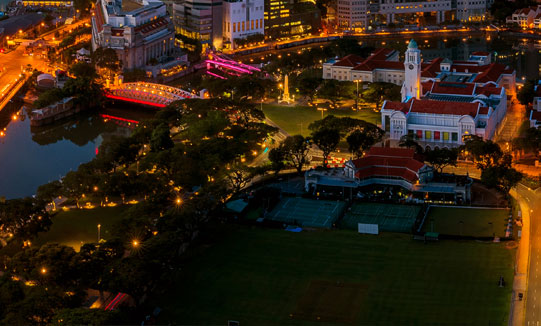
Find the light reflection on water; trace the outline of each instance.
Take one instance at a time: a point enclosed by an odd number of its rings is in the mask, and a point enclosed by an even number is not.
[[[13,105],[0,112],[0,130],[6,128],[4,137],[0,137],[0,196],[5,196],[7,199],[33,195],[38,186],[56,179],[60,178],[68,172],[75,169],[82,163],[90,161],[96,154],[97,149],[104,139],[114,136],[125,136],[130,134],[130,129],[110,121],[106,122],[95,112],[82,113],[77,116],[51,125],[40,127],[31,127],[29,119],[23,109],[19,111],[20,105]],[[13,120],[13,114],[19,112],[18,120]]]

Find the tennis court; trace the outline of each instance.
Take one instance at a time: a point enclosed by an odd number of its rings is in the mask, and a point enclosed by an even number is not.
[[[335,201],[315,200],[311,199],[290,197],[282,199],[275,209],[270,213],[269,218],[273,220],[291,224],[299,225],[305,227],[312,227],[331,228],[334,222],[343,214],[345,207],[345,203],[340,201]]]
[[[421,206],[387,204],[367,203],[357,203],[352,205],[351,210],[346,213],[340,224],[341,228],[353,229],[357,231],[358,223],[374,224],[378,224],[380,231],[397,232],[402,232],[409,233],[421,209]]]

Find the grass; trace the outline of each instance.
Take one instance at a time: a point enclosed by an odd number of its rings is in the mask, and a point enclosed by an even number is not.
[[[263,111],[267,117],[291,135],[300,134],[307,136],[311,133],[308,128],[309,124],[317,120],[321,120],[321,111],[317,111],[315,107],[303,106],[298,106],[294,107],[277,105],[263,105]],[[324,112],[324,117],[330,114],[341,117],[346,117],[346,116],[363,120],[372,123],[376,123],[380,121],[381,117],[380,113],[377,113],[372,110],[366,109],[359,111],[354,111],[347,109],[337,109]],[[301,122],[302,124],[302,133],[301,130]]]
[[[509,211],[502,209],[476,209],[462,208],[440,207],[431,207],[423,228],[424,231],[431,231],[431,220],[434,219],[434,232],[450,235],[459,235],[475,237],[492,237],[494,232],[497,237],[504,237],[507,224],[507,220],[509,215]],[[463,224],[460,223],[462,220]]]
[[[83,243],[97,242],[97,225],[101,224],[101,238],[106,240],[110,238],[112,228],[122,217],[122,213],[128,208],[125,206],[118,206],[116,207],[99,207],[92,209],[72,209],[68,211],[62,211],[55,215],[52,220],[53,224],[48,232],[40,234],[34,242],[37,246],[50,242],[54,242],[70,246],[78,250]]]
[[[294,233],[278,230],[258,229],[241,227],[212,237],[216,243],[202,245],[188,254],[185,266],[171,275],[172,284],[162,293],[151,299],[149,305],[163,308],[158,322],[162,324],[223,325],[229,320],[237,320],[243,325],[473,325],[507,325],[513,275],[514,249],[507,249],[504,243],[485,243],[470,241],[439,241],[426,244],[412,240],[410,235],[383,233],[378,236],[362,235],[347,230],[321,231]],[[497,287],[500,274],[508,284],[503,288]]]
[[[358,230],[358,223],[377,224],[379,225],[379,231],[398,232],[410,233],[421,208],[421,206],[384,204],[374,203],[355,203],[345,215],[340,222],[340,227],[348,229]]]

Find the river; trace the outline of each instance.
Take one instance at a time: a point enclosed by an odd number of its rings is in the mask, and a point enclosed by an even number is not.
[[[99,145],[106,139],[115,136],[128,136],[135,125],[112,119],[106,119],[99,115],[104,114],[119,117],[123,116],[132,120],[140,120],[144,118],[150,118],[155,111],[151,109],[124,107],[107,108],[96,112],[87,112],[70,119],[51,125],[40,127],[31,127],[29,119],[20,104],[13,104],[0,112],[0,129],[5,134],[0,137],[0,195],[8,199],[34,195],[39,185],[58,179],[68,172],[77,168],[79,164],[87,162],[94,158],[98,150]]]
[[[40,128],[31,128],[28,119],[12,119],[12,113],[20,111],[20,105],[14,104],[0,112],[0,130],[6,128],[4,137],[0,136],[0,196],[11,198],[34,195],[36,188],[40,185],[59,178],[69,171],[77,168],[79,164],[90,161],[96,154],[96,150],[104,139],[117,135],[128,135],[130,129],[111,121],[106,122],[97,112],[83,114],[60,123]],[[446,35],[415,37],[422,51],[424,60],[429,60],[435,57],[446,57],[455,60],[465,60],[471,51],[488,51],[492,53],[494,61],[510,65],[517,70],[517,78],[539,78],[541,67],[541,42],[502,36],[493,33],[489,34],[450,36]],[[129,106],[104,109],[104,113],[136,120],[151,116],[155,111]],[[403,53],[411,36],[390,38],[391,37],[364,39],[360,41],[378,47],[393,47]],[[245,62],[252,58],[256,61],[266,54],[242,57]]]

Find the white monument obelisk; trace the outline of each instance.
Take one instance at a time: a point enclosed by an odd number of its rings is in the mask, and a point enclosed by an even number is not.
[[[288,75],[285,75],[284,82],[284,91],[282,99],[282,101],[288,103],[290,102],[290,98],[288,82]]]

